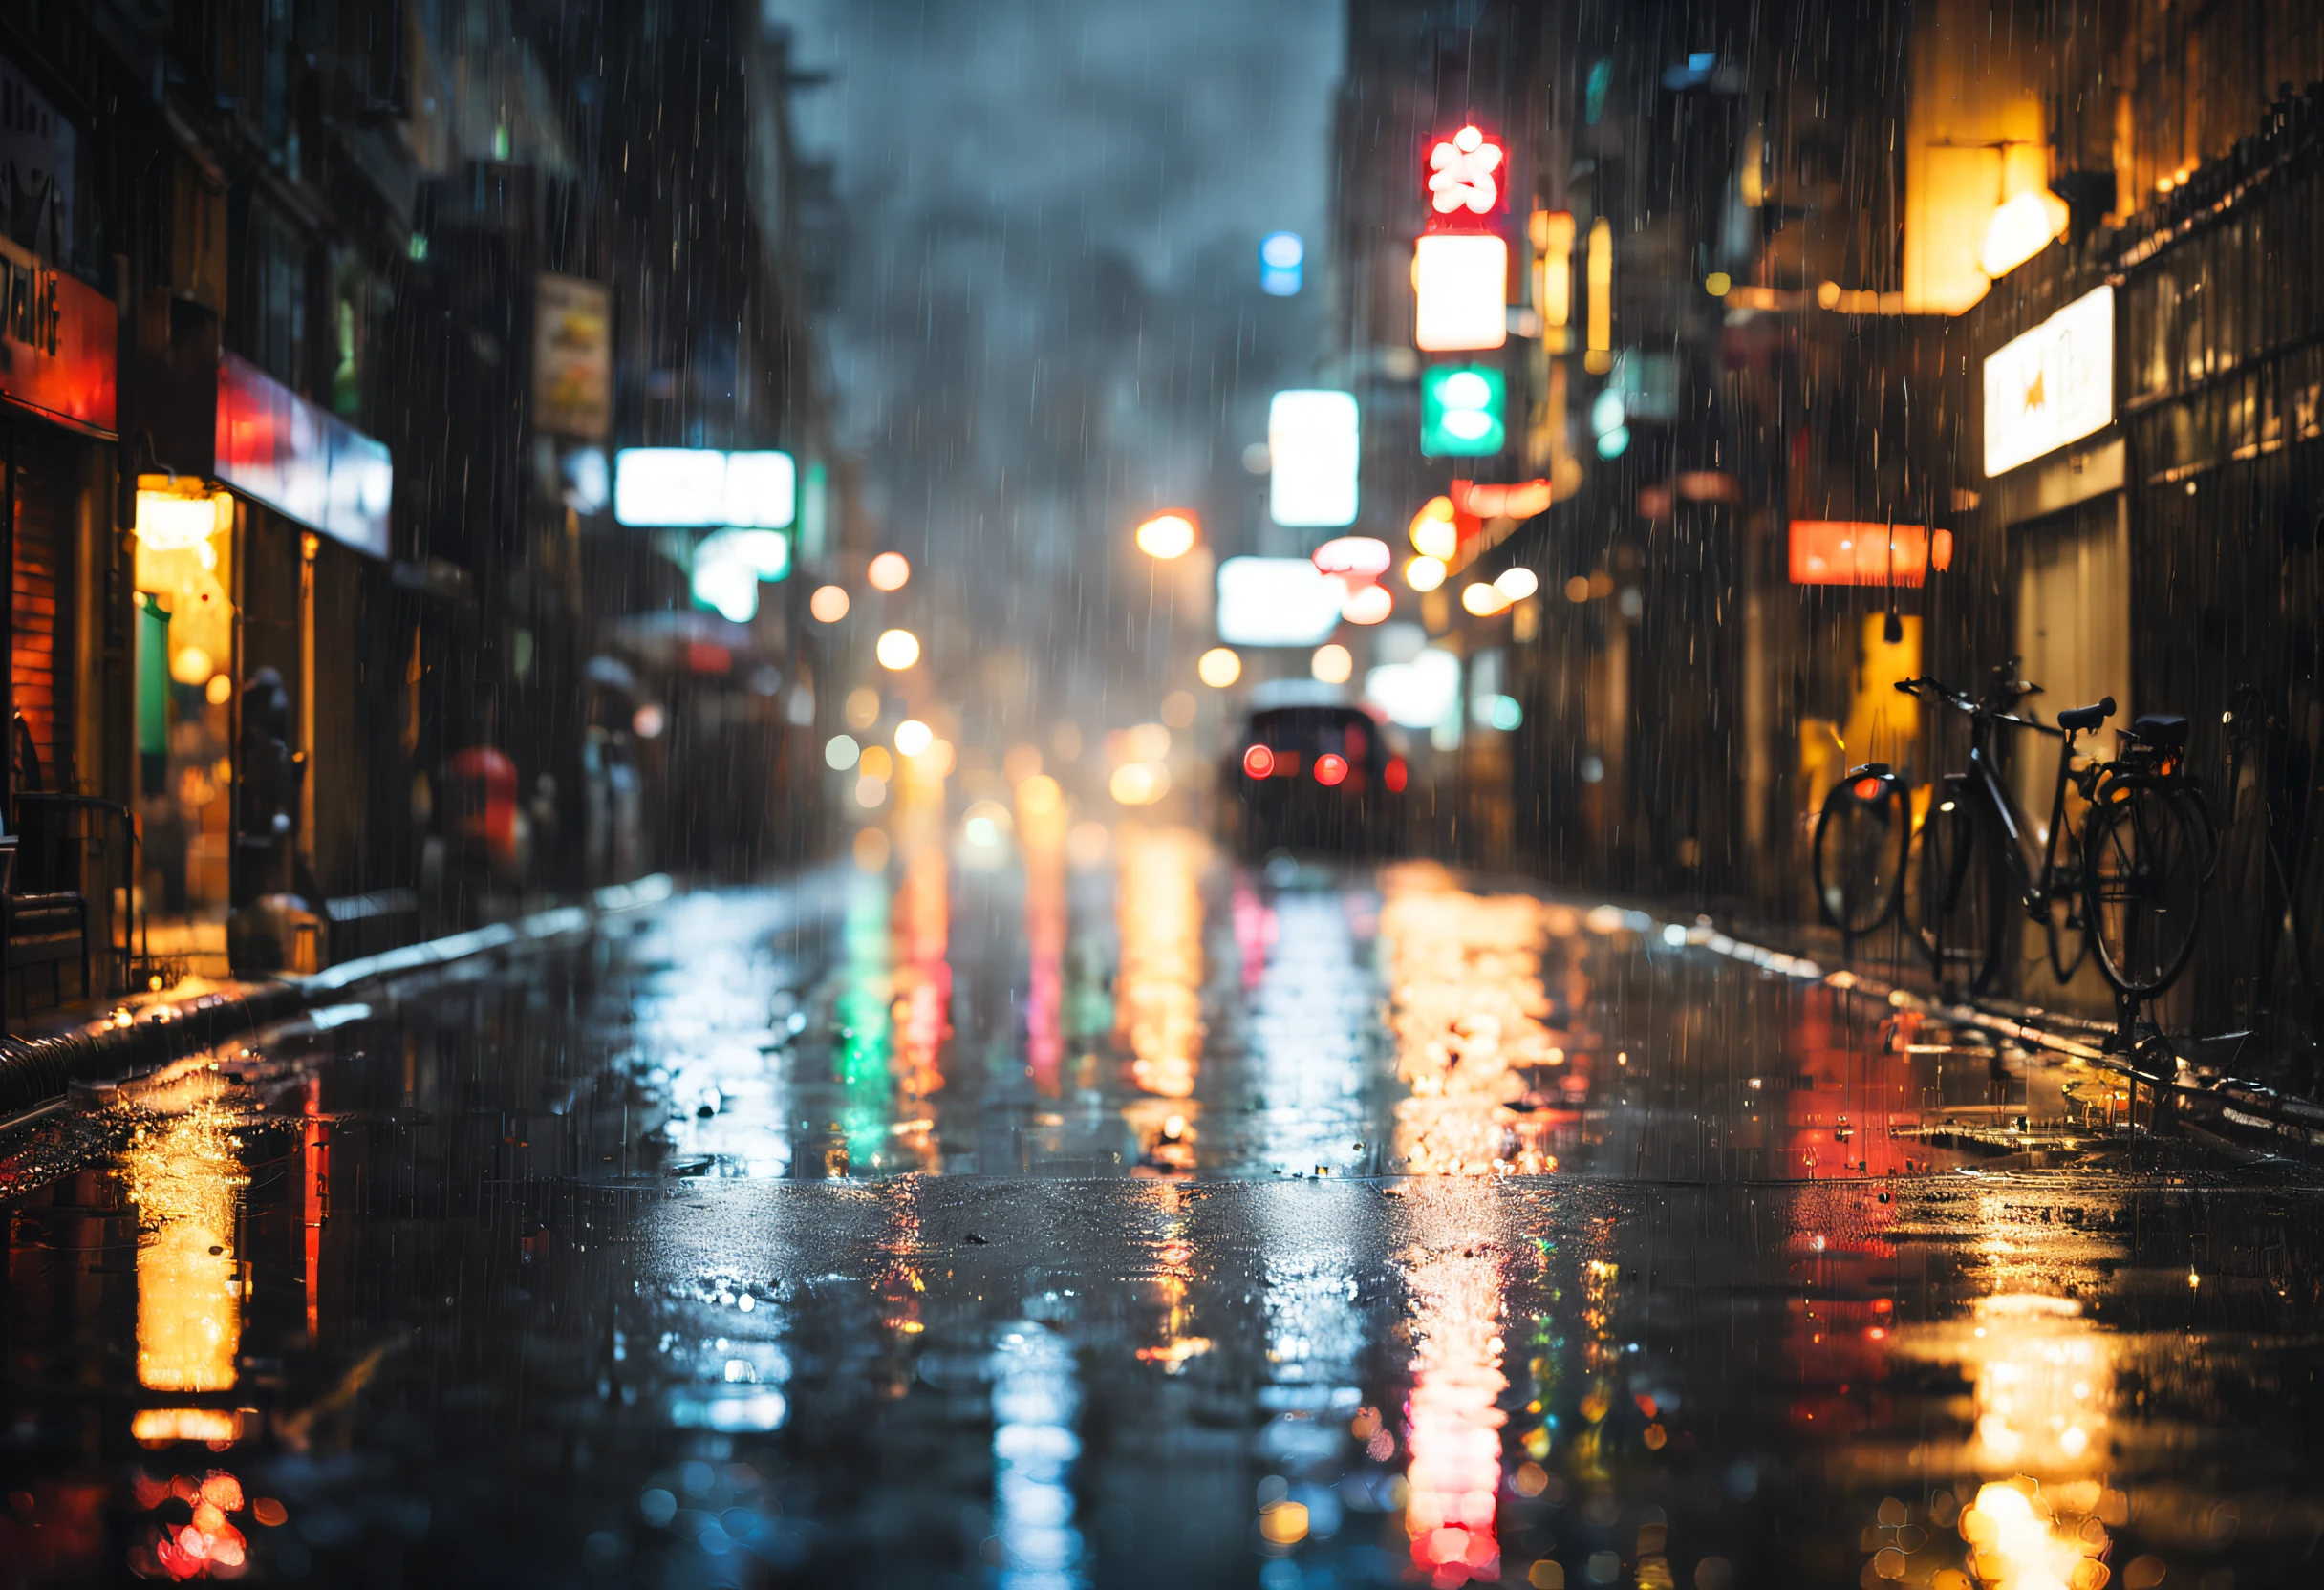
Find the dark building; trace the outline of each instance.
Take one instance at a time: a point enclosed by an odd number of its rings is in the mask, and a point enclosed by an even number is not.
[[[6,937],[11,1012],[195,970],[318,964],[552,892],[667,866],[738,871],[820,841],[796,733],[814,712],[783,583],[748,624],[701,612],[687,578],[697,537],[617,527],[607,510],[617,448],[636,444],[788,451],[821,524],[827,475],[802,209],[811,175],[787,139],[785,41],[727,5],[645,6],[608,15],[484,0],[389,6],[19,6],[0,29],[0,259],[10,275],[5,418],[11,569],[9,829],[17,839]]]

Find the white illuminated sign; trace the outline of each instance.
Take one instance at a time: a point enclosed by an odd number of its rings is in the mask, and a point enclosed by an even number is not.
[[[620,450],[615,459],[614,516],[623,526],[665,527],[732,526],[781,529],[790,526],[796,512],[796,470],[792,456],[779,451],[726,452],[707,449],[636,448]]]
[[[1346,590],[1342,580],[1323,574],[1308,559],[1248,557],[1229,558],[1216,569],[1218,638],[1229,645],[1311,647],[1326,639],[1340,623]]]
[[[1994,477],[2105,427],[2114,418],[2114,303],[2112,287],[2100,287],[1988,356],[1984,369],[1986,474]]]
[[[1271,471],[1270,512],[1276,524],[1288,526],[1333,527],[1351,525],[1357,516],[1360,437],[1358,405],[1353,394],[1338,391],[1298,390],[1276,393],[1270,406],[1268,437]]]
[[[1387,714],[1390,720],[1402,727],[1417,729],[1432,728],[1452,719],[1458,709],[1461,674],[1460,658],[1449,652],[1433,647],[1422,650],[1410,661],[1372,667],[1366,677],[1365,698]]]
[[[1416,293],[1415,343],[1420,350],[1434,352],[1501,348],[1507,338],[1507,245],[1501,237],[1488,233],[1428,233],[1417,239],[1413,277]]]

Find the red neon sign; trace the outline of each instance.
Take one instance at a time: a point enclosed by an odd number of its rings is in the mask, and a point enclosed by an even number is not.
[[[1429,210],[1429,227],[1432,230],[1459,229],[1504,209],[1507,158],[1504,146],[1471,123],[1447,136],[1431,140],[1423,161],[1424,193]]]
[[[1919,588],[1932,564],[1939,571],[1949,568],[1953,548],[1951,531],[1940,528],[1931,533],[1926,526],[1865,522],[1796,521],[1790,525],[1789,569],[1791,583],[1797,585],[1859,585]]]
[[[111,437],[116,427],[118,313],[113,302],[76,279],[47,265],[31,252],[0,237],[0,395],[75,427]]]

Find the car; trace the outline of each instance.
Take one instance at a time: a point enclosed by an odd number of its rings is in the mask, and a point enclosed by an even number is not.
[[[1253,860],[1276,851],[1372,855],[1393,852],[1402,838],[1408,768],[1404,759],[1390,751],[1384,723],[1364,709],[1346,705],[1297,704],[1258,708],[1249,714],[1242,737],[1230,755],[1219,783],[1221,820],[1237,850]]]

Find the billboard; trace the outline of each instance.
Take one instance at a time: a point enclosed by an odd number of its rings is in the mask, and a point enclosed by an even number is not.
[[[551,272],[541,272],[536,279],[533,363],[533,422],[538,429],[588,440],[603,440],[610,426],[612,376],[610,290],[602,284]]]

